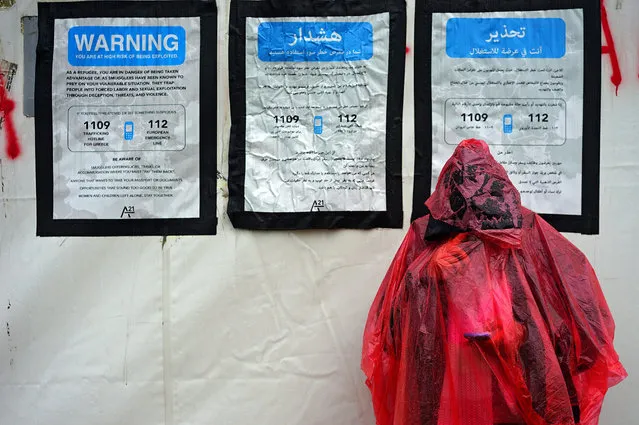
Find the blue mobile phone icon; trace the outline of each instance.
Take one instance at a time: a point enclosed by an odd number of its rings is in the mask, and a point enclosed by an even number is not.
[[[503,133],[508,134],[512,133],[513,128],[512,115],[510,114],[505,114],[503,117]]]
[[[134,123],[130,121],[128,121],[124,123],[124,140],[132,140],[134,135]]]
[[[321,116],[315,116],[314,119],[314,133],[317,134],[322,134],[323,130],[323,117]]]

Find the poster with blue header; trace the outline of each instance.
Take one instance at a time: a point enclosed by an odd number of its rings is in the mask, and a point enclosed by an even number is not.
[[[543,213],[579,214],[581,210],[581,147],[583,111],[583,42],[582,29],[583,15],[580,9],[548,12],[515,12],[460,14],[437,14],[433,15],[432,87],[433,109],[432,113],[433,155],[432,186],[434,187],[441,168],[461,139],[478,138],[490,143],[492,153],[504,166],[520,192],[525,206]]]
[[[306,0],[291,5],[238,0],[231,5],[230,73],[232,126],[229,159],[229,215],[235,227],[267,229],[402,227],[401,185],[401,129],[405,48],[405,5],[403,1],[374,0],[366,3],[344,0],[318,9],[317,2]]]
[[[363,17],[299,18],[247,18],[246,91],[246,141],[245,210],[256,212],[282,213],[336,211],[386,211],[386,101],[389,49],[389,14]],[[263,184],[268,180],[268,191]]]
[[[536,0],[534,5],[521,1],[495,6],[475,5],[437,1],[418,6],[417,18],[415,73],[428,73],[429,78],[416,81],[416,176],[413,218],[425,214],[423,201],[435,186],[442,167],[462,140],[476,137],[487,142],[493,155],[504,167],[521,195],[523,205],[541,214],[562,231],[597,233],[598,223],[599,74],[599,32],[596,6],[564,8],[562,2],[555,3]]]
[[[205,37],[215,37],[215,4],[169,1],[165,2],[94,2],[41,4],[36,118],[38,173],[38,233],[44,235],[99,235],[215,233],[215,126],[201,114],[215,114],[215,77],[209,85],[201,77],[215,71],[215,47],[210,48]]]

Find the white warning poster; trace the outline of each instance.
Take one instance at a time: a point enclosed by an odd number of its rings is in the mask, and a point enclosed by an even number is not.
[[[493,155],[506,169],[521,194],[523,205],[540,213],[580,215],[582,206],[582,176],[584,59],[583,14],[582,9],[541,11],[474,13],[433,13],[432,18],[432,167],[431,188],[435,187],[437,178],[444,164],[460,141],[469,138],[482,139],[489,144]]]
[[[246,18],[246,45],[245,80],[246,102],[244,210],[248,212],[285,213],[320,211],[387,211],[386,184],[387,163],[386,146],[390,21],[389,12],[363,16],[301,17],[279,18]]]
[[[52,86],[53,124],[53,219],[90,219],[197,218],[200,214],[200,133],[200,17],[138,17],[134,18],[101,18],[59,19],[55,20]]]

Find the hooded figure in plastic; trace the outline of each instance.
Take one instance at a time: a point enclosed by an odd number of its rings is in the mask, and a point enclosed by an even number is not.
[[[362,364],[372,396],[378,425],[596,425],[607,389],[625,379],[626,373],[613,347],[614,323],[592,267],[580,251],[539,216],[521,206],[520,197],[503,168],[491,155],[486,143],[476,140],[466,140],[460,144],[442,170],[436,189],[426,203],[430,214],[413,222],[384,279],[370,311],[364,335]]]

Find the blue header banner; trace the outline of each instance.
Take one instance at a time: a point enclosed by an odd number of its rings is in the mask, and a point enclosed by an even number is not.
[[[566,52],[566,25],[563,19],[557,18],[452,18],[447,21],[446,30],[446,51],[448,56],[454,58],[524,58],[528,59],[543,58],[562,58]]]
[[[186,33],[184,28],[180,26],[78,26],[70,29],[68,33],[68,61],[71,66],[90,66],[94,67],[105,66],[175,66],[184,63],[186,56]]]
[[[325,62],[336,61],[340,62],[368,60],[373,57],[373,33],[372,24],[365,22],[266,22],[259,25],[258,30],[258,56],[260,60],[267,62]]]

